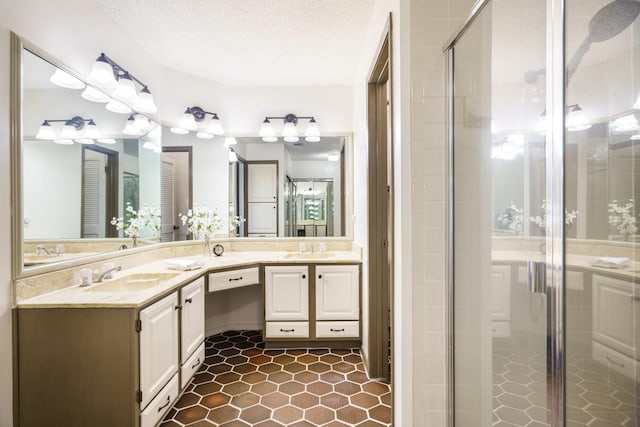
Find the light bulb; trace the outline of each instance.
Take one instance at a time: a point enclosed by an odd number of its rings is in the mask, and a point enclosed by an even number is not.
[[[320,134],[319,129],[317,125],[317,123],[313,117],[312,117],[309,122],[305,131],[305,136],[308,137],[319,138]],[[309,141],[308,138],[307,141]]]
[[[307,136],[306,138],[305,136],[305,141],[310,142],[318,142],[322,139],[320,137],[316,136]]]
[[[71,89],[84,89],[86,85],[82,81],[68,73],[62,70],[57,68],[53,75],[50,78],[50,82],[60,87]]]
[[[75,126],[69,121],[67,121],[63,127],[61,134],[61,139],[75,139],[79,138],[79,135],[77,130]]]
[[[297,137],[297,131],[294,123],[292,122],[286,122],[284,126],[283,132],[283,136],[286,137],[293,137]],[[285,137],[285,141],[286,141],[286,139]],[[292,141],[287,141],[290,142]]]
[[[340,158],[340,154],[337,152],[332,152],[328,154],[328,161],[330,161],[334,162],[339,160]]]
[[[99,143],[108,144],[116,144],[116,140],[113,138],[101,138],[97,140]]]
[[[259,132],[259,136],[261,136],[265,141],[265,138],[270,138],[275,136],[274,130],[272,125],[268,118],[265,118],[262,124],[261,128]]]
[[[134,118],[134,124],[142,133],[146,132],[151,128],[150,123],[148,119],[145,115],[140,114],[136,114]]]
[[[108,90],[114,90],[118,85],[118,84],[114,76],[113,67],[108,62],[105,54],[103,53],[97,58],[87,79],[91,83]]]
[[[207,129],[207,132],[212,134],[215,135],[223,135],[224,131],[219,118],[216,113],[212,117],[211,121]]]
[[[591,128],[592,125],[589,123],[587,118],[583,111],[579,105],[574,105],[569,113],[566,118],[566,124],[567,130],[572,132],[585,130]]]
[[[64,138],[58,138],[53,141],[56,143],[62,145],[71,145],[73,144],[73,140],[72,139]]]
[[[197,132],[196,136],[199,138],[204,139],[211,139],[215,136],[207,132]]]
[[[94,140],[89,138],[80,138],[75,141],[81,144],[86,145],[94,144]]]
[[[299,137],[295,136],[286,136],[283,138],[285,142],[289,142],[293,143],[298,141],[299,139]]]
[[[143,133],[135,124],[135,120],[133,116],[134,115],[130,115],[128,119],[122,132],[124,135],[139,136],[143,134]]]
[[[197,129],[197,124],[194,116],[188,108],[183,114],[182,118],[179,123],[179,127],[180,127],[187,130],[193,130]]]
[[[138,95],[137,100],[134,106],[134,110],[144,113],[155,113],[159,110],[155,104],[154,99],[148,88],[145,86]]]
[[[274,136],[270,137],[263,137],[262,140],[266,142],[277,142],[278,138]]]
[[[90,120],[84,130],[83,134],[83,138],[92,140],[100,138],[100,134],[97,128],[97,127],[96,123],[92,120]]]
[[[46,121],[44,121],[35,137],[38,139],[51,140],[55,140],[57,137],[50,123]]]
[[[125,114],[129,114],[132,112],[131,108],[121,102],[114,99],[107,103],[105,107],[108,110],[115,113]]]
[[[120,76],[117,87],[113,93],[113,96],[121,100],[131,103],[135,103],[137,100],[137,94],[133,80],[130,77],[128,73],[123,74],[125,75]]]
[[[171,127],[170,130],[172,133],[181,135],[188,134],[189,131],[180,127]]]

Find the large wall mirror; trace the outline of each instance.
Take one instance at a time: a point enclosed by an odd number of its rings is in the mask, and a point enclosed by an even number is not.
[[[193,134],[173,134],[166,130],[163,134],[163,171],[165,164],[168,175],[163,181],[173,181],[168,187],[175,189],[172,202],[174,223],[172,236],[162,240],[184,240],[190,238],[183,224],[179,221],[180,215],[196,205],[214,209],[221,214],[224,224],[221,235],[231,237],[292,237],[346,238],[351,236],[349,219],[352,208],[351,135],[323,136],[319,142],[306,142],[301,138],[297,143],[265,142],[258,137],[236,137],[234,145],[228,147],[224,138],[200,139]]]
[[[113,217],[122,218],[126,222],[133,212],[160,212],[160,173],[161,127],[148,117],[133,113],[125,114],[108,111],[104,102],[87,101],[87,91],[92,91],[94,97],[107,95],[91,86],[40,50],[14,36],[13,67],[18,73],[12,84],[20,102],[12,106],[15,129],[13,138],[14,200],[18,209],[14,209],[14,261],[15,275],[41,270],[53,264],[100,253],[109,252],[159,241],[156,227],[148,226],[140,230],[135,241],[127,236],[124,228],[112,224]],[[134,132],[124,130],[131,116],[139,121],[139,129]]]

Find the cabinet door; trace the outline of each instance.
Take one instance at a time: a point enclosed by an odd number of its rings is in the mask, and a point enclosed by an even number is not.
[[[145,407],[172,377],[178,371],[179,363],[178,346],[179,342],[178,337],[178,292],[174,293],[140,311],[141,330],[140,335],[140,389],[142,393],[141,410]]]
[[[492,287],[491,298],[491,319],[494,321],[509,321],[511,312],[510,304],[511,268],[507,265],[492,265],[491,270],[491,283]]]
[[[265,317],[267,321],[282,320],[308,320],[308,266],[267,266],[265,269]]]
[[[248,202],[271,203],[275,203],[277,200],[277,164],[247,164],[248,172]]]
[[[248,218],[247,225],[249,234],[273,234],[277,233],[277,207],[275,203],[248,203]]]
[[[358,320],[360,311],[359,290],[359,270],[358,266],[352,265],[336,266],[330,265],[318,265],[316,268],[316,320]]]
[[[181,315],[181,362],[184,363],[201,344],[204,340],[204,276],[190,284],[183,287],[180,292],[181,297],[180,302],[182,306]]]
[[[639,299],[640,287],[630,281],[624,281],[597,275],[593,275],[592,279],[593,289],[593,339],[630,357],[638,358],[635,351],[637,340],[640,339],[637,335],[637,326],[632,319],[636,319],[636,307]]]

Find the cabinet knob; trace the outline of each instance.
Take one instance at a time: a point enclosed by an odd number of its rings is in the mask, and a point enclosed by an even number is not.
[[[186,298],[185,301],[185,303],[192,303],[192,298]]]
[[[303,273],[301,277],[303,278],[301,279],[306,279],[306,275],[304,274]]]
[[[177,305],[173,308],[176,310],[180,310],[182,309],[182,305]]]
[[[322,274],[318,275],[318,278],[321,279],[322,279]]]

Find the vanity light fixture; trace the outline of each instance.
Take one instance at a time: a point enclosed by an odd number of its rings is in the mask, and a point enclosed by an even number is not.
[[[232,146],[237,144],[237,141],[235,137],[231,136],[227,136],[226,138],[225,136],[224,146],[225,148],[229,148]]]
[[[210,139],[217,135],[223,135],[224,131],[217,113],[206,111],[197,105],[193,107],[187,107],[177,127],[171,127],[170,132],[177,134],[186,134],[190,131],[197,131],[196,136],[203,139]],[[198,130],[198,125],[204,121],[207,115],[211,115],[211,120],[205,130]]]
[[[586,130],[592,127],[591,123],[590,123],[579,104],[574,104],[566,107],[565,127],[571,132]],[[541,113],[536,126],[536,131],[544,135],[546,132],[547,124],[546,119],[546,109]]]
[[[102,52],[94,64],[87,80],[91,83],[111,93],[113,97],[132,105],[135,110],[144,113],[156,113],[158,110],[148,86]],[[118,105],[116,100],[112,100],[106,107],[111,111],[130,115],[131,111],[129,107]],[[83,98],[97,102],[106,102],[105,97],[87,96],[83,93]],[[139,94],[136,89],[135,82],[142,86]]]
[[[238,160],[237,154],[236,154],[234,149],[233,148],[229,148],[229,162],[237,162]]]
[[[95,140],[100,140],[100,135],[96,123],[91,119],[85,119],[79,116],[75,116],[70,119],[48,119],[44,121],[35,137],[38,139],[51,140],[59,144],[69,145],[75,142],[86,144],[93,144]],[[57,132],[50,123],[64,123],[61,131]]]
[[[336,151],[329,153],[327,159],[332,162],[339,161],[340,159],[340,153]]]
[[[130,115],[128,119],[122,132],[123,134],[133,136],[140,136],[144,133],[137,125],[136,127],[135,119],[134,115]]]
[[[617,118],[610,123],[610,128],[612,132],[617,133],[633,132],[640,129],[638,122],[634,114],[630,114]]]
[[[299,119],[308,119],[309,121],[304,133],[306,142],[316,142],[320,141],[320,134],[316,120],[313,116],[297,116],[293,114],[288,114],[285,116],[278,117],[274,116],[266,116],[262,123],[262,125],[259,134],[264,142],[273,142],[277,141],[271,121],[273,119],[279,119],[284,121],[284,125],[282,135],[285,142],[297,142],[299,139],[298,132],[296,126]]]

